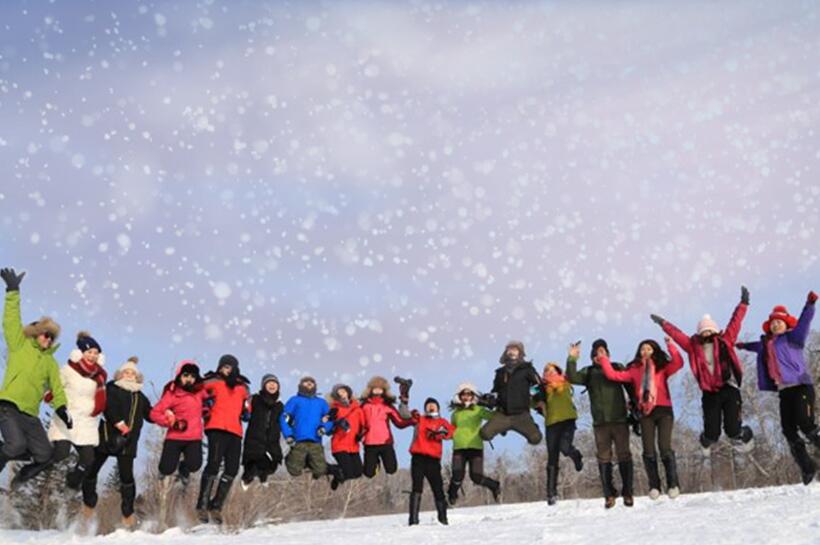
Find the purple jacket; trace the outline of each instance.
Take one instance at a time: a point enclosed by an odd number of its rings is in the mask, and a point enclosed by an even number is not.
[[[815,307],[814,303],[807,303],[804,307],[795,328],[775,338],[775,353],[784,385],[812,384],[812,379],[804,355],[804,348],[810,329],[810,325],[814,315]],[[769,374],[766,359],[766,345],[767,335],[762,335],[760,341],[748,343],[738,343],[739,348],[757,353],[757,364],[758,386],[760,391],[777,391],[777,386]]]

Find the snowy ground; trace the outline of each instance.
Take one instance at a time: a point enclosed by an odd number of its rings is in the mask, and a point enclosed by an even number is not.
[[[431,512],[423,513],[421,526],[406,528],[406,515],[395,515],[341,520],[294,523],[249,530],[229,539],[241,539],[242,545],[278,544],[325,545],[332,543],[355,543],[359,545],[406,545],[448,543],[492,545],[548,543],[567,545],[597,543],[612,545],[652,542],[667,545],[744,544],[815,545],[820,543],[820,484],[808,487],[794,486],[715,493],[685,495],[674,502],[664,498],[655,503],[640,497],[631,512],[620,505],[611,511],[604,511],[599,500],[566,501],[548,509],[545,503],[520,504],[451,510],[449,527],[438,526]],[[132,544],[215,545],[224,543],[226,536],[213,528],[186,534],[179,530],[170,530],[160,535],[119,531],[111,535],[92,538],[61,532],[35,532],[0,530],[0,544],[63,545],[67,543]]]

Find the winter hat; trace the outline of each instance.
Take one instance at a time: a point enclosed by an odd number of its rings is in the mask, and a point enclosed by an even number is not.
[[[260,390],[264,390],[267,383],[270,382],[274,382],[278,385],[281,386],[279,381],[275,374],[265,374],[262,378],[260,385]]]
[[[599,348],[604,348],[608,356],[610,354],[607,342],[603,339],[596,339],[592,344],[590,356],[591,359],[594,360],[597,354]]]
[[[232,369],[232,373],[237,372],[238,374],[239,367],[239,363],[238,359],[234,356],[230,354],[226,354],[220,357],[217,367],[217,371],[224,366],[230,366]]]
[[[139,360],[137,356],[132,356],[124,363],[123,363],[115,373],[114,378],[114,382],[121,380],[123,372],[129,369],[135,372],[136,376],[136,382],[140,384],[144,383],[144,376],[139,370],[137,365]]]
[[[315,395],[317,388],[317,384],[316,379],[311,376],[305,376],[300,379],[298,386],[298,393],[306,395]],[[304,384],[309,381],[313,382],[314,385],[312,389],[308,389]]]
[[[766,334],[770,334],[771,332],[770,326],[772,321],[776,319],[782,320],[786,325],[788,330],[796,327],[798,321],[796,317],[790,315],[786,307],[782,305],[777,305],[771,312],[767,321],[763,323],[762,328]]]
[[[425,401],[423,405],[424,408],[426,413],[426,408],[428,404],[435,404],[437,413],[440,412],[440,405],[438,401],[434,398],[432,397],[428,397]]]
[[[345,384],[337,384],[332,387],[331,393],[331,399],[335,401],[339,401],[340,399],[338,393],[340,390],[344,390],[347,392],[349,401],[353,401],[353,392],[351,387]]]
[[[52,319],[49,317],[45,316],[36,321],[24,327],[23,332],[24,336],[30,338],[35,338],[46,333],[50,334],[53,340],[56,340],[59,336],[61,329],[59,325]]]
[[[188,373],[193,375],[197,381],[201,380],[200,371],[198,364],[192,360],[183,360],[178,363],[176,371],[176,376],[177,380],[183,373]]]
[[[76,344],[78,349],[83,352],[95,348],[100,352],[103,352],[99,344],[88,332],[84,331],[80,331],[77,335],[77,340]]]
[[[698,335],[702,335],[705,332],[710,331],[717,334],[721,331],[717,323],[713,320],[709,314],[705,314],[699,322],[697,326],[697,331]]]
[[[518,348],[520,355],[519,359],[523,361],[525,359],[526,355],[523,342],[515,340],[511,340],[506,344],[501,356],[498,360],[502,363],[506,362],[506,357],[507,351],[511,348]]]

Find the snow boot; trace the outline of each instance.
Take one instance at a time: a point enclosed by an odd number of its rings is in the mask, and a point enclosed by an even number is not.
[[[657,458],[644,455],[643,460],[650,490],[649,491],[649,497],[655,501],[660,495],[660,489],[661,485],[659,476]]]
[[[573,462],[576,471],[579,472],[583,470],[583,456],[580,450],[575,449],[568,455]]]
[[[222,524],[222,518],[221,513],[222,507],[229,493],[233,483],[234,477],[225,475],[223,474],[219,481],[218,487],[215,495],[209,504],[209,516],[218,524]]]
[[[190,481],[190,472],[187,467],[184,461],[179,464],[177,475],[177,482],[179,482],[184,492],[187,488]]]
[[[668,495],[671,499],[675,499],[680,495],[680,491],[677,470],[676,457],[674,452],[670,452],[666,457],[662,458],[662,461],[665,469],[667,484],[667,491]]]
[[[331,481],[330,485],[331,489],[335,491],[345,480],[344,474],[340,466],[335,464],[327,464],[327,472],[331,477]]]
[[[97,505],[98,497],[96,490],[97,481],[96,478],[92,478],[86,477],[82,483],[82,496],[84,505],[92,509]]]
[[[458,499],[459,488],[461,487],[461,482],[455,481],[451,481],[447,493],[447,497],[450,505],[453,506],[455,505]]]
[[[615,506],[617,494],[613,482],[613,467],[612,463],[599,463],[598,465],[600,478],[605,499],[605,508],[609,509]]]
[[[482,477],[481,481],[478,484],[490,490],[493,496],[494,503],[499,503],[501,494],[501,487],[499,482],[493,479],[486,477]]]
[[[69,471],[66,476],[66,486],[70,489],[75,491],[80,490],[87,468],[81,464],[77,464],[74,468]]]
[[[630,507],[634,506],[634,493],[633,489],[634,471],[634,463],[630,460],[626,462],[620,462],[618,464],[622,482],[622,492],[623,502],[625,506]]]
[[[802,481],[804,485],[809,485],[814,479],[817,471],[817,467],[814,461],[808,453],[806,447],[805,442],[798,438],[797,440],[789,443],[790,449],[793,456],[800,469]]]
[[[711,448],[714,442],[706,437],[702,432],[699,437],[699,440],[701,448],[701,454],[705,459],[709,459],[711,456]]]
[[[198,498],[196,505],[196,509],[199,520],[204,524],[208,524],[209,520],[208,508],[212,492],[217,480],[217,476],[203,473]]]
[[[755,443],[753,431],[747,426],[742,426],[741,431],[736,437],[730,439],[730,443],[735,451],[740,454],[749,454],[754,448]]]
[[[409,500],[409,524],[410,526],[419,524],[419,515],[421,499],[421,493],[411,492]]]
[[[130,531],[134,531],[137,525],[137,521],[136,517],[133,513],[127,516],[123,516],[121,520],[122,525],[126,530]]]
[[[439,523],[443,525],[448,525],[447,512],[447,501],[443,498],[435,500],[435,504],[437,512],[437,518]]]
[[[558,500],[557,484],[559,469],[558,465],[547,465],[547,499],[548,505],[552,506],[556,504]]]

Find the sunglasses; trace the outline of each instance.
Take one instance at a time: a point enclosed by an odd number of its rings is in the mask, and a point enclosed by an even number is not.
[[[45,337],[50,341],[54,341],[55,338],[53,334],[49,332],[44,332],[46,333],[41,334]]]

